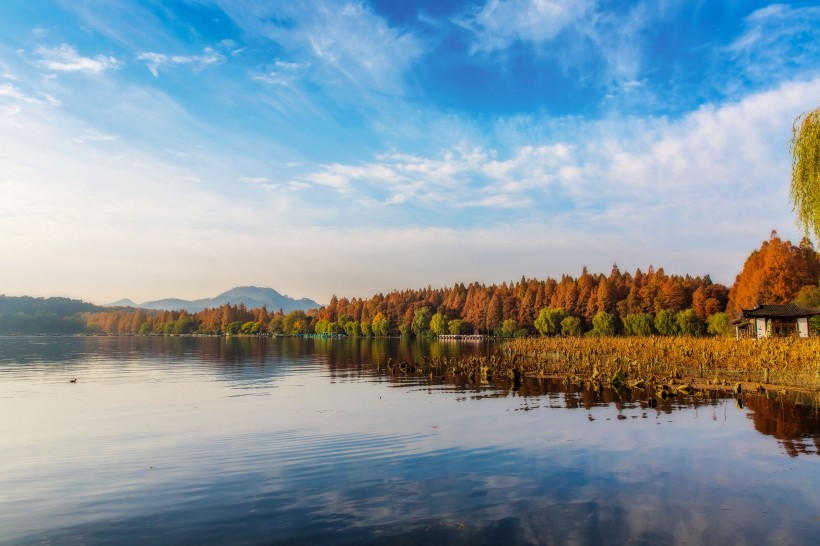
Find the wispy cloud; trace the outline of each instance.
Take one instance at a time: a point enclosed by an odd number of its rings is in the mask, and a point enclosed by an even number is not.
[[[361,0],[201,0],[180,5],[122,1],[100,11],[92,3],[62,1],[36,11],[0,20],[6,43],[0,56],[0,255],[20,257],[20,267],[3,270],[3,285],[25,291],[42,274],[41,288],[84,282],[90,295],[109,278],[172,290],[189,287],[191,266],[210,272],[203,284],[237,282],[231,264],[269,247],[256,271],[273,271],[286,258],[295,274],[277,279],[277,287],[318,297],[329,286],[324,262],[338,264],[331,288],[349,293],[464,280],[464,270],[483,280],[578,271],[585,262],[594,269],[655,263],[731,281],[746,253],[774,228],[787,235],[793,222],[788,202],[788,132],[795,115],[815,106],[820,92],[820,8],[773,5],[749,14],[745,4],[699,6],[690,0],[603,2],[596,0],[462,0],[417,18],[402,3]],[[167,85],[160,76],[204,70],[211,86]],[[726,18],[720,25],[700,25],[716,11]],[[675,105],[668,108],[633,99],[637,95]],[[114,252],[99,253],[113,239],[123,242]],[[169,266],[156,274],[149,267],[160,259]],[[727,94],[713,74],[736,86]],[[29,32],[47,20],[47,33]],[[675,101],[688,90],[694,98]]]
[[[360,1],[310,1],[290,3],[258,3],[250,0],[219,2],[225,12],[245,31],[269,39],[283,47],[293,57],[288,61],[298,64],[309,63],[312,84],[328,90],[351,89],[356,93],[371,96],[375,93],[403,94],[404,78],[407,71],[423,52],[422,43],[410,32],[392,26]],[[279,85],[289,69],[280,64],[269,78]]]
[[[750,13],[743,21],[744,31],[724,49],[734,68],[740,69],[745,77],[757,81],[777,81],[791,74],[806,72],[816,72],[820,65],[820,6],[794,7],[783,4],[773,4]]]
[[[554,60],[570,77],[612,90],[610,97],[635,91],[641,84],[648,48],[646,32],[652,25],[670,17],[680,8],[681,2],[638,1],[615,9],[603,5],[597,0],[488,0],[484,5],[457,18],[455,22],[473,33],[471,53],[504,56],[507,51],[522,45],[533,51],[538,58]]]
[[[310,67],[310,62],[289,62],[279,59],[275,59],[267,71],[252,74],[251,78],[257,81],[276,86],[282,86],[286,87],[293,86],[300,77],[304,77],[305,70]]]
[[[809,82],[786,84],[774,90],[752,95],[738,102],[717,106],[707,105],[675,122],[662,118],[632,119],[628,126],[615,119],[564,125],[563,139],[521,146],[506,154],[492,148],[463,144],[430,157],[396,152],[378,155],[374,161],[355,165],[335,163],[297,178],[300,182],[334,191],[350,204],[366,203],[370,209],[412,206],[429,212],[424,221],[454,226],[469,215],[440,216],[440,211],[479,207],[490,209],[516,208],[518,217],[535,221],[556,214],[573,218],[593,229],[619,230],[692,231],[701,237],[710,230],[737,229],[742,223],[727,227],[723,218],[744,218],[750,215],[776,226],[788,220],[788,201],[785,180],[788,162],[785,146],[792,117],[810,106],[820,90],[820,79]],[[771,207],[772,194],[777,195],[781,206]]]
[[[92,142],[108,142],[117,140],[118,137],[113,135],[101,133],[93,129],[87,129],[89,128],[83,130],[81,134],[72,138],[72,141],[79,143]]]
[[[75,47],[67,44],[63,44],[54,48],[50,48],[43,46],[37,48],[35,52],[40,58],[39,64],[51,71],[60,72],[77,72],[95,74],[100,74],[108,70],[120,68],[124,63],[112,56],[98,55],[94,58],[81,56]]]
[[[4,84],[0,84],[0,97],[3,97],[21,102],[41,104],[47,104],[53,106],[60,106],[60,101],[54,97],[48,94],[40,92],[35,95],[32,95],[24,92],[13,84],[6,83]]]
[[[378,156],[378,161],[357,166],[338,164],[325,165],[321,171],[304,175],[300,180],[310,184],[326,187],[361,200],[384,205],[399,205],[409,202],[434,207],[444,206],[500,208],[524,207],[543,200],[545,192],[550,193],[550,187],[566,182],[568,170],[577,160],[570,145],[559,143],[517,148],[508,159],[499,159],[497,150],[477,146],[472,147],[464,145],[441,151],[436,158],[394,152]]]
[[[158,77],[160,68],[187,65],[191,66],[194,72],[199,72],[211,66],[222,64],[226,59],[224,55],[218,51],[209,47],[205,47],[201,55],[170,55],[162,53],[150,52],[141,53],[137,57],[138,60],[145,61],[148,68],[154,77]]]
[[[32,101],[37,100],[32,97],[28,96],[15,86],[11,84],[0,84],[0,97],[5,97],[18,100],[25,101]]]
[[[491,51],[505,49],[517,41],[539,43],[551,40],[563,30],[585,16],[594,6],[594,0],[489,0],[484,6],[459,22],[474,32],[476,37],[473,47],[475,51]]]
[[[265,177],[261,177],[258,176],[254,177],[242,177],[238,178],[238,181],[244,184],[260,188],[267,190],[278,190],[283,187],[279,184],[275,183],[271,178]]]

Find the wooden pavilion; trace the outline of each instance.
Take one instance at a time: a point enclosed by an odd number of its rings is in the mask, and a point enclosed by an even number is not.
[[[731,322],[736,328],[737,338],[745,337],[759,339],[770,337],[809,337],[809,318],[820,314],[820,310],[806,308],[793,304],[781,304],[777,305],[758,305],[754,308],[749,310],[742,309],[742,316]]]

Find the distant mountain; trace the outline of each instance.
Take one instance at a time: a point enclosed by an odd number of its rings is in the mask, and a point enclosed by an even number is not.
[[[167,310],[179,310],[184,309],[191,313],[197,312],[207,308],[215,308],[226,304],[233,305],[238,305],[242,303],[249,309],[260,308],[265,305],[269,311],[277,311],[281,308],[285,312],[296,310],[304,310],[321,307],[318,303],[307,298],[295,299],[281,294],[274,289],[249,286],[247,287],[237,287],[227,291],[215,297],[192,300],[187,300],[171,298],[145,302],[141,304],[137,304],[126,298],[107,306],[128,306],[148,309]]]
[[[104,307],[139,307],[137,303],[130,299],[126,298],[114,302],[101,305]]]
[[[84,312],[94,312],[104,310],[99,306],[79,300],[62,297],[51,297],[47,298],[24,296],[15,297],[11,296],[0,295],[0,313],[49,313],[60,317],[64,317]]]
[[[83,301],[60,297],[36,298],[27,296],[11,297],[0,295],[0,335],[28,335],[45,333],[54,334],[74,334],[84,332],[86,328],[84,320],[80,317],[80,313],[87,312],[96,312],[104,310],[103,308]]]

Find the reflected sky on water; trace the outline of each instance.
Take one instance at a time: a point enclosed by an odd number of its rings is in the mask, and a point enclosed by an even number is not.
[[[593,393],[550,381],[526,380],[517,392],[504,384],[475,388],[461,381],[439,382],[416,376],[392,376],[375,365],[387,361],[483,354],[494,347],[480,343],[410,343],[394,340],[163,338],[34,338],[0,338],[0,538],[1,543],[105,544],[147,541],[183,544],[572,544],[669,543],[706,544],[815,543],[820,535],[820,425],[816,408],[749,394],[740,408],[735,399],[681,397],[651,409],[641,393]]]

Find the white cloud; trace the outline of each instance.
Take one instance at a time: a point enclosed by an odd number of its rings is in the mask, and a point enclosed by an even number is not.
[[[12,99],[19,102],[35,104],[47,104],[51,106],[60,106],[61,102],[49,94],[43,93],[38,93],[35,95],[28,94],[24,92],[17,87],[11,84],[0,84],[0,97],[4,97],[8,99]]]
[[[101,133],[93,129],[87,129],[89,128],[83,130],[81,134],[72,138],[72,141],[79,143],[92,142],[108,142],[117,140],[117,136]]]
[[[113,56],[98,55],[94,58],[82,57],[74,46],[63,44],[54,48],[50,48],[43,46],[37,48],[35,52],[40,58],[39,64],[52,71],[61,72],[80,72],[94,74],[100,74],[107,70],[120,68],[124,64]]]
[[[504,49],[516,41],[539,43],[551,40],[560,32],[584,17],[594,5],[593,0],[489,0],[483,7],[461,23],[475,31],[477,39],[474,48],[478,50],[490,51]]]
[[[744,19],[744,32],[725,48],[725,53],[730,57],[732,64],[744,72],[745,77],[764,82],[781,81],[789,74],[805,70],[814,75],[820,63],[820,6],[794,7],[783,4],[773,4],[753,12]]]
[[[569,76],[588,80],[593,73],[601,85],[609,89],[609,98],[628,93],[643,95],[649,92],[642,86],[647,44],[646,31],[659,21],[669,18],[686,3],[680,0],[636,2],[627,9],[614,10],[600,4],[598,0],[488,0],[483,6],[459,18],[455,22],[474,33],[472,53],[503,55],[506,50],[518,44],[531,46],[536,56],[556,61]]]
[[[513,211],[516,224],[561,225],[554,235],[561,239],[607,233],[615,240],[606,260],[622,262],[620,255],[640,254],[630,248],[636,245],[655,263],[680,263],[673,253],[699,247],[704,255],[697,262],[727,283],[745,256],[773,228],[798,238],[788,200],[789,163],[786,145],[794,115],[812,107],[820,91],[820,78],[807,82],[795,82],[724,105],[708,105],[680,119],[653,118],[563,123],[562,140],[522,145],[505,154],[489,147],[460,145],[428,157],[394,152],[377,156],[372,162],[355,165],[331,164],[297,178],[300,182],[338,192],[335,210],[355,210],[364,204],[369,215],[381,222],[390,218],[397,229],[408,221],[403,213],[412,210],[410,222],[447,226],[474,225],[476,206],[496,213],[483,219],[494,226],[504,221],[503,211]],[[394,209],[394,215],[380,213]]]
[[[279,190],[281,186],[268,177],[241,177],[237,180],[244,184],[257,187],[262,188],[266,190]]]
[[[309,68],[310,63],[287,62],[280,59],[275,59],[269,71],[262,73],[255,73],[251,75],[252,79],[272,85],[289,87],[294,85],[299,77],[303,77],[305,69]]]
[[[429,136],[424,153],[407,146],[346,162],[335,159],[313,168],[304,157],[263,138],[256,148],[234,134],[208,149],[196,147],[219,130],[195,119],[166,95],[143,88],[120,89],[105,111],[129,125],[103,124],[106,133],[88,129],[97,123],[68,117],[78,114],[48,107],[49,97],[20,82],[0,82],[0,97],[17,114],[0,119],[0,253],[18,261],[0,273],[0,285],[25,292],[36,281],[53,292],[74,283],[70,293],[87,298],[116,277],[117,285],[152,286],[161,293],[200,296],[236,283],[234,264],[266,249],[254,271],[271,272],[250,281],[326,300],[328,260],[336,265],[332,288],[350,296],[401,287],[469,281],[465,274],[485,281],[578,271],[583,264],[606,272],[614,260],[625,270],[653,263],[678,272],[712,273],[715,279],[730,282],[748,252],[774,227],[788,237],[792,220],[787,200],[788,161],[786,147],[791,120],[820,97],[820,79],[789,84],[730,103],[707,106],[681,118],[546,119],[536,113],[482,137],[471,121],[426,111],[410,124],[384,122],[386,131],[419,131]],[[296,87],[311,80],[345,96],[363,88],[366,97],[403,92],[403,79],[423,44],[357,4],[315,4],[316,12],[298,15],[289,29],[268,30],[284,42],[261,76]],[[194,56],[153,55],[142,59],[155,75],[168,66],[203,67],[223,61],[231,44]],[[520,30],[504,40],[530,40],[562,30]],[[626,77],[636,66],[627,56],[610,62]],[[210,272],[193,286],[187,273],[193,269]],[[151,264],[166,263],[161,271],[152,271]],[[553,130],[531,129],[551,122]],[[23,218],[31,231],[19,231]],[[55,267],[40,267],[47,257]],[[307,54],[295,54],[307,43]],[[355,32],[359,41],[345,42]],[[118,292],[100,300],[118,299]]]
[[[167,67],[183,65],[190,65],[194,72],[199,72],[211,66],[221,64],[225,61],[225,56],[213,48],[205,47],[201,55],[171,55],[153,52],[148,52],[142,53],[137,56],[138,60],[145,61],[150,72],[156,77],[159,75],[159,69],[163,67]]]
[[[5,97],[23,101],[32,101],[36,99],[25,94],[15,86],[11,84],[0,84],[0,97]]]
[[[235,41],[230,39],[222,39],[217,45],[221,50],[225,51],[234,57],[238,56],[248,49],[245,47],[238,47]]]
[[[404,75],[424,51],[421,42],[410,33],[391,26],[361,1],[310,1],[287,3],[260,3],[245,1],[220,1],[220,7],[246,32],[265,37],[281,45],[294,56],[294,63],[310,63],[309,75],[313,82],[327,91],[335,89],[334,99],[339,100],[339,89],[350,88],[354,94],[372,97],[379,92],[400,95],[404,92]],[[268,77],[274,83],[280,84],[285,67],[280,65]],[[355,97],[345,96],[349,101]],[[288,25],[279,24],[286,20]]]
[[[532,203],[539,192],[560,181],[557,172],[571,165],[574,160],[571,147],[563,142],[551,145],[525,146],[515,151],[509,159],[497,160],[498,152],[480,147],[459,146],[441,151],[438,156],[429,158],[410,154],[392,153],[377,156],[378,161],[356,166],[340,164],[326,165],[319,171],[305,175],[300,179],[304,182],[323,186],[376,203],[392,205],[404,203],[412,199],[417,203],[496,208],[520,207]],[[384,194],[383,198],[374,200],[372,196]]]

